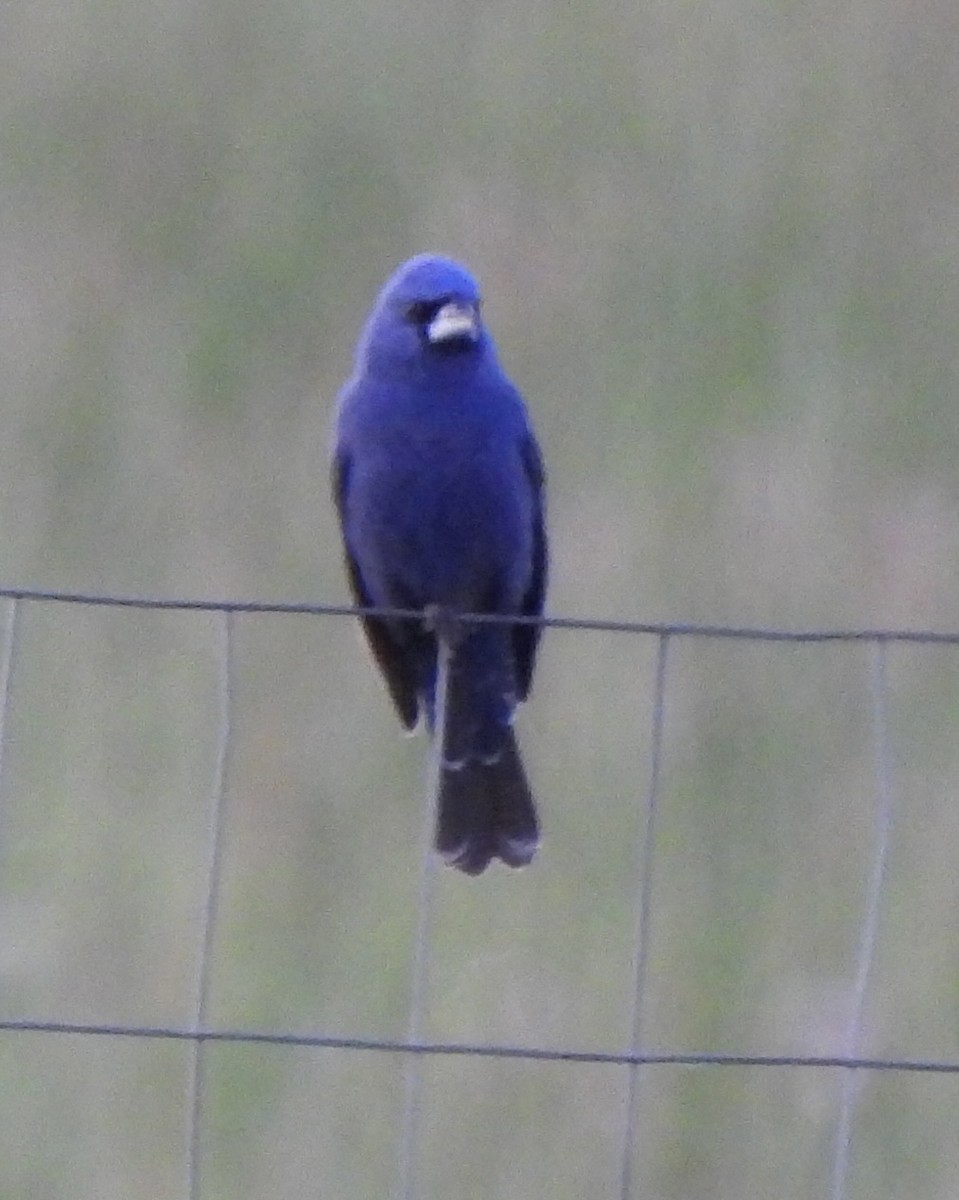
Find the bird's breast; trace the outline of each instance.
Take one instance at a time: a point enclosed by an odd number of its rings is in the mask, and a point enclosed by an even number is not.
[[[386,589],[396,588],[414,604],[438,603],[461,608],[511,607],[519,602],[528,579],[532,532],[531,498],[517,449],[497,443],[420,430],[382,447],[367,465],[364,478],[357,481],[359,506],[365,515],[372,553],[379,559],[379,574]]]

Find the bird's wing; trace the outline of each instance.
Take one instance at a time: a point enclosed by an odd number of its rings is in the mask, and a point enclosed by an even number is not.
[[[547,578],[548,551],[545,521],[545,470],[540,452],[534,437],[529,433],[522,447],[523,463],[533,499],[533,522],[532,567],[530,583],[523,600],[522,613],[526,616],[539,616],[543,610]],[[525,700],[530,690],[541,626],[535,624],[514,625],[513,636],[520,699]]]
[[[409,656],[395,637],[388,622],[379,618],[362,616],[361,621],[372,652],[385,678],[390,695],[406,728],[411,729],[416,723],[419,711],[415,674]],[[373,606],[374,602],[365,585],[357,558],[350,544],[347,516],[347,497],[350,468],[349,457],[341,450],[337,450],[333,456],[332,471],[333,493],[340,519],[343,536],[345,562],[351,590],[358,606]]]

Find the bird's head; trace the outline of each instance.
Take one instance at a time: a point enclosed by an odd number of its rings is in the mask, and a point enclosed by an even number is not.
[[[488,339],[480,315],[481,300],[477,283],[465,267],[448,258],[424,254],[409,260],[399,268],[383,287],[366,324],[358,349],[359,360],[364,366],[379,365],[398,368],[454,359],[465,360],[477,357],[487,349]]]

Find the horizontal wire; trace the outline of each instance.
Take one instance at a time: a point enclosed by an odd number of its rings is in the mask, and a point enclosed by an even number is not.
[[[0,1032],[116,1037],[178,1041],[197,1041],[232,1044],[289,1046],[324,1049],[557,1062],[603,1065],[654,1065],[833,1069],[959,1075],[959,1062],[940,1060],[848,1057],[840,1055],[768,1055],[702,1052],[618,1052],[565,1050],[511,1045],[434,1042],[429,1043],[333,1035],[229,1029],[192,1029],[187,1027],[118,1025],[24,1019],[0,1019]]]
[[[468,614],[457,614],[457,620],[478,624],[536,625],[549,628],[662,636],[804,643],[872,641],[959,646],[959,632],[884,628],[787,629],[771,627],[730,626],[681,622],[652,622],[542,615]],[[154,610],[372,617],[402,620],[423,620],[423,611],[392,607],[302,602],[175,598],[58,591],[54,590],[0,587],[0,597],[15,600]]]

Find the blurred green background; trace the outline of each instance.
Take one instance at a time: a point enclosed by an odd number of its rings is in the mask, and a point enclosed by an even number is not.
[[[382,278],[410,253],[431,248],[464,258],[480,276],[503,360],[529,400],[549,465],[554,614],[801,626],[959,627],[959,357],[959,68],[954,4],[748,0],[510,5],[448,2],[33,0],[0,13],[0,583],[174,596],[346,601],[326,468],[330,412],[361,321]],[[814,1054],[842,1051],[873,846],[874,778],[867,647],[688,642],[672,644],[645,1037],[655,1049]],[[180,1024],[190,1022],[217,723],[215,617],[26,604],[14,673],[0,820],[0,1017]],[[424,744],[405,741],[348,619],[241,615],[236,624],[236,729],[209,1020],[226,1027],[400,1037],[406,1028]],[[637,864],[648,775],[654,640],[552,631],[521,729],[545,824],[545,848],[527,872],[439,876],[426,1036],[613,1051],[628,1045]],[[889,651],[890,730],[896,821],[862,1047],[866,1053],[959,1059],[959,755],[956,651],[902,647]],[[184,1196],[189,1047],[133,1040],[0,1034],[0,1196],[36,1200],[178,1200]],[[402,1094],[402,1062],[391,1055],[212,1045],[203,1132],[203,1197],[383,1197],[390,1191]],[[425,1063],[419,1173],[423,1198],[541,1200],[617,1197],[627,1073],[618,1067],[443,1059]],[[835,1071],[655,1068],[644,1073],[634,1195],[667,1200],[826,1196],[842,1081]],[[959,1195],[958,1080],[887,1073],[859,1079],[849,1196],[922,1200]]]

